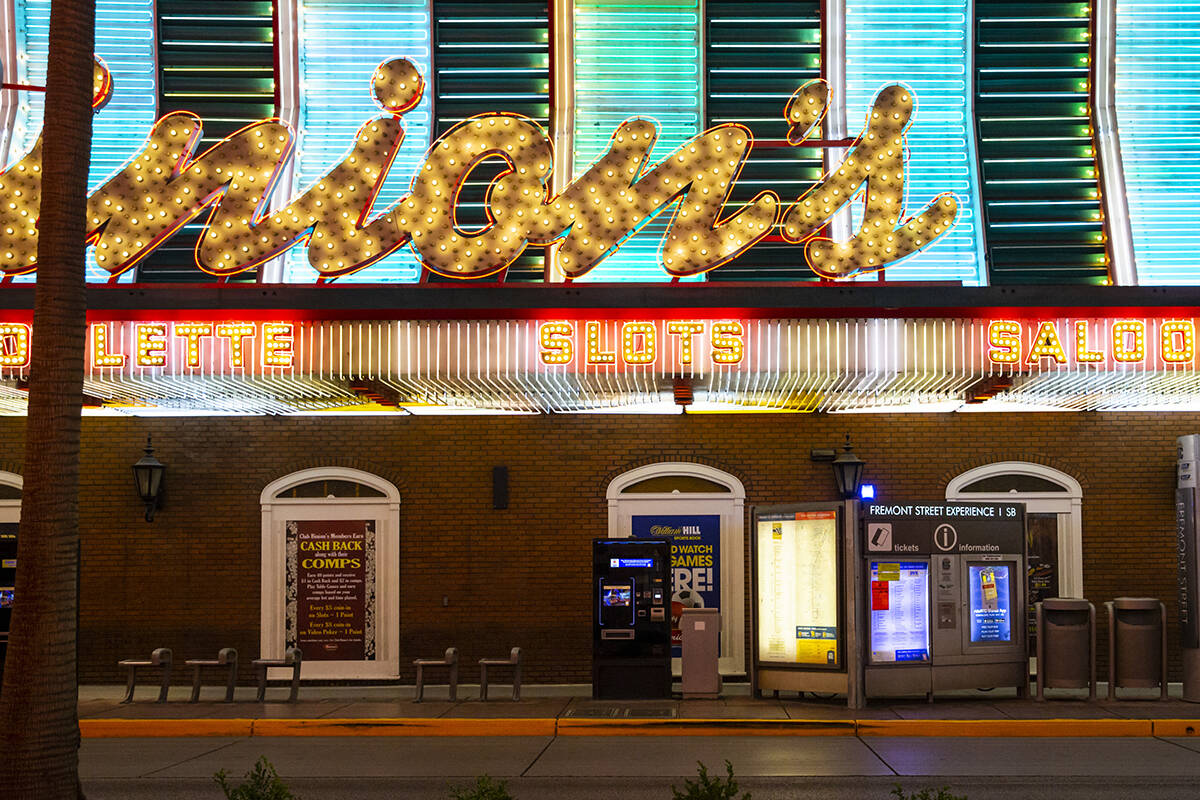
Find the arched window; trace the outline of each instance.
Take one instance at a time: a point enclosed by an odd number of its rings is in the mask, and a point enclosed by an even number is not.
[[[379,679],[399,676],[399,492],[393,484],[371,473],[339,466],[301,470],[272,482],[262,491],[262,562],[261,651],[264,657],[281,657],[288,646],[299,646],[303,654],[302,676],[313,679]]]
[[[946,500],[971,501],[1020,502],[1025,504],[1027,524],[1027,549],[1029,557],[1031,600],[1053,597],[1083,597],[1081,517],[1082,487],[1076,479],[1056,469],[1035,463],[1009,461],[990,464],[969,470],[951,480],[946,489]]]
[[[683,462],[670,462],[644,466],[623,473],[610,482],[606,493],[609,510],[609,537],[616,538],[670,534],[677,550],[673,558],[673,620],[684,603],[720,607],[722,619],[719,660],[719,671],[725,675],[745,675],[744,503],[746,490],[735,476],[705,465]],[[678,674],[680,666],[676,651],[673,667]]]
[[[17,549],[17,539],[20,516],[20,507],[23,484],[23,477],[17,474],[0,470],[0,659],[3,658],[10,627],[15,584]]]
[[[23,477],[18,474],[0,470],[0,523],[19,523],[21,501],[23,488]]]

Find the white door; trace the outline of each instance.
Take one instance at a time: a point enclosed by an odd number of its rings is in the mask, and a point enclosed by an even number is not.
[[[398,530],[399,494],[393,485],[376,476],[343,467],[301,471],[275,481],[262,494],[262,564],[261,651],[264,658],[281,658],[287,646],[299,646],[303,654],[302,676],[307,679],[382,679],[399,677],[399,553]]]
[[[689,463],[663,463],[641,467],[618,476],[608,488],[610,538],[669,536],[673,541],[672,564],[673,582],[672,593],[673,619],[683,606],[720,607],[722,626],[718,667],[722,675],[745,675],[744,488],[736,477],[710,467]],[[672,666],[678,675],[680,667],[677,648]]]

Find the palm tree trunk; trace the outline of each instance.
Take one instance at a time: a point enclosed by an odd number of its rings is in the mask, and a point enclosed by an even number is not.
[[[82,795],[78,779],[78,729],[76,655],[78,550],[78,481],[86,303],[84,262],[86,196],[91,137],[92,66],[94,43],[94,0],[53,0],[50,24],[37,278],[32,341],[23,494],[11,636],[0,697],[0,782],[6,799],[66,800]]]

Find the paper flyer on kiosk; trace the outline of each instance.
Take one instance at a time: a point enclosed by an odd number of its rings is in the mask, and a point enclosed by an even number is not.
[[[876,663],[885,662],[928,661],[930,657],[929,621],[929,564],[923,561],[887,562],[871,560],[870,566],[871,604],[870,608],[871,660]]]

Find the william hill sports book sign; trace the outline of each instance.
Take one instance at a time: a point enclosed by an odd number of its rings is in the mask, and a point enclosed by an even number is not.
[[[374,100],[387,115],[364,121],[343,160],[277,211],[268,210],[278,181],[287,172],[296,142],[295,132],[282,120],[264,118],[197,155],[203,122],[187,111],[168,114],[155,123],[139,153],[88,197],[89,233],[98,267],[115,277],[129,270],[192,220],[208,213],[195,253],[197,268],[216,276],[243,274],[295,247],[304,247],[316,277],[330,279],[359,271],[407,245],[430,273],[473,280],[505,270],[528,246],[554,246],[552,270],[569,280],[588,274],[649,220],[670,210],[670,220],[659,255],[660,265],[672,277],[692,276],[718,268],[774,234],[796,245],[816,274],[842,280],[883,269],[933,243],[955,224],[959,202],[948,192],[906,217],[904,132],[912,120],[916,99],[907,87],[891,84],[877,94],[863,129],[836,167],[793,202],[766,190],[724,217],[726,205],[754,141],[743,124],[722,124],[701,133],[670,153],[654,152],[659,128],[653,120],[632,117],[616,127],[605,154],[558,193],[552,193],[553,145],[545,130],[530,118],[501,111],[464,120],[436,139],[411,181],[409,193],[389,208],[376,209],[373,203],[405,134],[403,117],[421,99],[425,81],[410,60],[394,59],[379,65],[370,82]],[[32,150],[0,173],[0,273],[14,276],[35,271],[42,149],[40,137]],[[831,101],[827,83],[815,79],[798,88],[783,108],[792,147],[819,139],[821,122]],[[460,190],[472,172],[483,160],[501,160],[507,168],[491,182],[486,203],[487,225],[467,231],[455,220]],[[848,242],[836,243],[820,235],[833,216],[864,188],[860,228]],[[94,107],[101,108],[113,94],[112,76],[99,60],[94,71]]]

